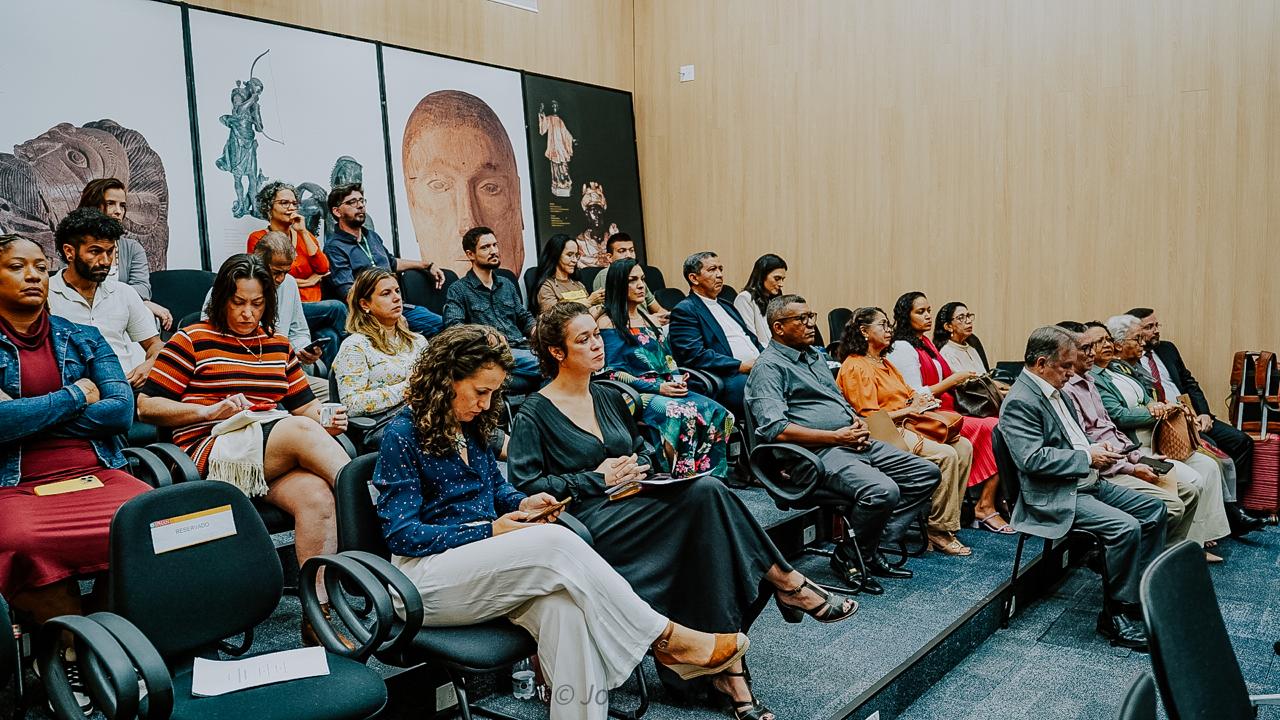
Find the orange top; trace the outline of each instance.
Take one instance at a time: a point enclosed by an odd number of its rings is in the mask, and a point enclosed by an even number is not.
[[[836,381],[846,399],[858,414],[866,415],[877,410],[896,411],[909,405],[914,392],[894,365],[885,358],[883,366],[877,365],[870,357],[849,355],[842,363]]]
[[[295,240],[295,258],[289,272],[294,278],[304,280],[316,275],[326,274],[331,270],[328,259],[321,248],[323,246],[307,231],[303,230],[301,235],[295,235],[290,231]],[[302,302],[310,302],[323,300],[321,284],[316,284],[309,287],[298,287]],[[252,253],[258,242],[270,231],[269,227],[250,234],[247,241],[248,252]],[[318,249],[314,255],[308,255],[306,251],[306,241],[309,237]]]

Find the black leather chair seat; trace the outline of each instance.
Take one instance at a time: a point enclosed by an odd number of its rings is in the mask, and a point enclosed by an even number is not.
[[[328,658],[330,674],[293,681],[287,685],[267,685],[214,697],[191,697],[192,671],[188,667],[173,675],[174,707],[170,720],[292,720],[303,717],[313,720],[338,720],[355,717],[371,718],[381,711],[387,700],[386,686],[380,677],[364,664],[329,653]],[[284,687],[288,688],[287,694],[281,694]]]
[[[261,498],[253,498],[252,503],[262,519],[269,533],[273,534],[290,531],[294,528],[294,520],[292,516],[274,505]]]
[[[505,619],[498,619],[474,625],[454,627],[424,627],[404,652],[406,659],[416,662],[429,661],[447,666],[452,669],[473,672],[485,672],[535,654],[538,646],[528,632]]]

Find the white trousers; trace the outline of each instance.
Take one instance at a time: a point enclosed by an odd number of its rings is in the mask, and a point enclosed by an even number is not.
[[[422,558],[393,557],[393,563],[417,586],[424,602],[424,626],[468,625],[504,616],[529,632],[537,642],[539,661],[553,687],[550,717],[554,720],[604,720],[608,715],[608,690],[622,685],[669,622],[635,594],[629,584],[585,542],[568,529],[557,525],[541,525],[514,531]]]
[[[1210,540],[1217,540],[1230,534],[1230,529],[1224,505],[1223,479],[1220,467],[1215,459],[1196,451],[1184,462],[1170,460],[1174,466],[1174,474],[1181,481],[1193,485],[1200,493],[1199,502],[1195,510],[1191,526],[1187,538],[1201,545]]]

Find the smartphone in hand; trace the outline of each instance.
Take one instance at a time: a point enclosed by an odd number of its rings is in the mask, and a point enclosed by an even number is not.
[[[532,514],[527,516],[523,522],[531,523],[540,522],[567,506],[572,501],[572,497],[566,497],[566,498],[539,509]]]

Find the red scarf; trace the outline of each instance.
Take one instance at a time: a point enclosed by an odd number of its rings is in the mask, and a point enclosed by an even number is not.
[[[945,359],[941,356],[936,347],[927,336],[922,336],[923,347],[915,348],[919,356],[922,384],[927,387],[938,384],[943,379],[951,375],[952,371]],[[946,392],[938,396],[942,410],[954,411],[954,401],[950,392]],[[939,377],[938,366],[942,369],[942,376]],[[939,365],[934,364],[935,359]]]

